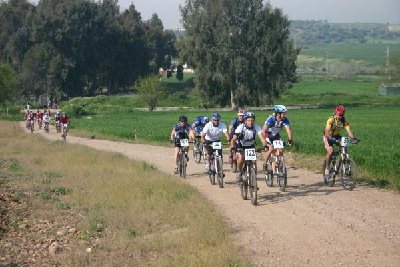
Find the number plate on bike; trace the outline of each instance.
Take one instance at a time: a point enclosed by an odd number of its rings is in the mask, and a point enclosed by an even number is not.
[[[350,145],[351,143],[351,138],[347,137],[342,137],[341,140],[341,144],[339,145],[346,147]]]
[[[182,147],[186,147],[189,146],[189,142],[188,139],[180,139],[180,144]]]
[[[215,150],[223,149],[222,148],[222,143],[220,142],[213,142],[212,144],[212,148]]]
[[[276,149],[282,149],[284,148],[283,141],[281,140],[274,140],[273,143],[273,148]]]
[[[256,160],[256,150],[255,148],[251,148],[249,149],[245,149],[245,160]]]

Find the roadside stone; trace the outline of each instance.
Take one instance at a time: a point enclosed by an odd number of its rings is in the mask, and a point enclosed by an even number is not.
[[[56,233],[57,236],[64,236],[66,234],[66,230],[58,230]]]
[[[68,233],[73,234],[77,233],[76,232],[76,228],[70,228],[68,231]]]
[[[55,255],[61,252],[62,248],[62,246],[56,242],[53,242],[49,247],[49,254],[54,256]]]

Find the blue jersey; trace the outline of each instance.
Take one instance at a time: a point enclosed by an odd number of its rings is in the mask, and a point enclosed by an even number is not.
[[[189,137],[190,127],[189,125],[181,126],[179,123],[174,126],[175,132],[175,139],[188,139]]]
[[[195,118],[193,122],[194,128],[195,133],[196,133],[200,134],[202,131],[204,127],[209,121],[208,117],[204,116],[199,116]]]
[[[232,128],[230,134],[232,136],[234,135],[235,131],[239,125],[243,123],[243,121],[241,121],[236,118],[232,120],[230,124],[231,126],[232,124]]]
[[[282,120],[279,122],[276,120],[275,115],[276,114],[273,114],[269,116],[265,122],[265,125],[267,125],[267,133],[269,133],[272,137],[280,133],[281,128],[284,126],[290,125],[289,122],[289,121],[286,117]]]

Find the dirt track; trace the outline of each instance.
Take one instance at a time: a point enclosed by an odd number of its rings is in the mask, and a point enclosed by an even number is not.
[[[276,187],[267,189],[262,175],[258,177],[259,189],[259,204],[255,207],[248,201],[242,200],[236,183],[234,174],[229,171],[228,165],[225,165],[226,176],[225,181],[225,188],[221,189],[216,185],[212,186],[204,172],[204,164],[195,164],[192,158],[188,165],[188,176],[186,181],[212,201],[231,227],[232,236],[238,246],[249,254],[257,266],[400,266],[400,194],[391,191],[381,190],[359,185],[351,192],[345,191],[339,184],[332,188],[324,186],[320,174],[316,174],[303,169],[288,168],[288,191],[281,193]],[[173,168],[172,157],[173,149],[162,147],[74,137],[69,135],[66,142],[85,145],[99,150],[119,152],[133,159],[143,160],[153,164],[166,173],[172,173]],[[50,128],[50,134],[46,134],[42,131],[37,131],[50,140],[61,140],[60,134],[56,134],[54,128]]]

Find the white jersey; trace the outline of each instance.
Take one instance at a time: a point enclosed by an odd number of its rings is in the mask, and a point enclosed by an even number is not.
[[[215,127],[212,122],[213,121],[211,121],[207,123],[203,129],[202,132],[205,133],[205,140],[210,141],[215,141],[220,140],[220,138],[222,134],[227,132],[227,128],[225,124],[221,122],[220,122],[218,126]]]
[[[240,142],[242,146],[247,146],[245,147],[252,146],[255,144],[256,135],[262,133],[262,129],[259,125],[255,124],[254,124],[252,129],[248,129],[245,124],[246,123],[242,123],[236,128],[235,133],[238,137],[238,141]]]
[[[50,117],[48,115],[44,115],[43,120],[45,122],[49,122],[50,121]]]

